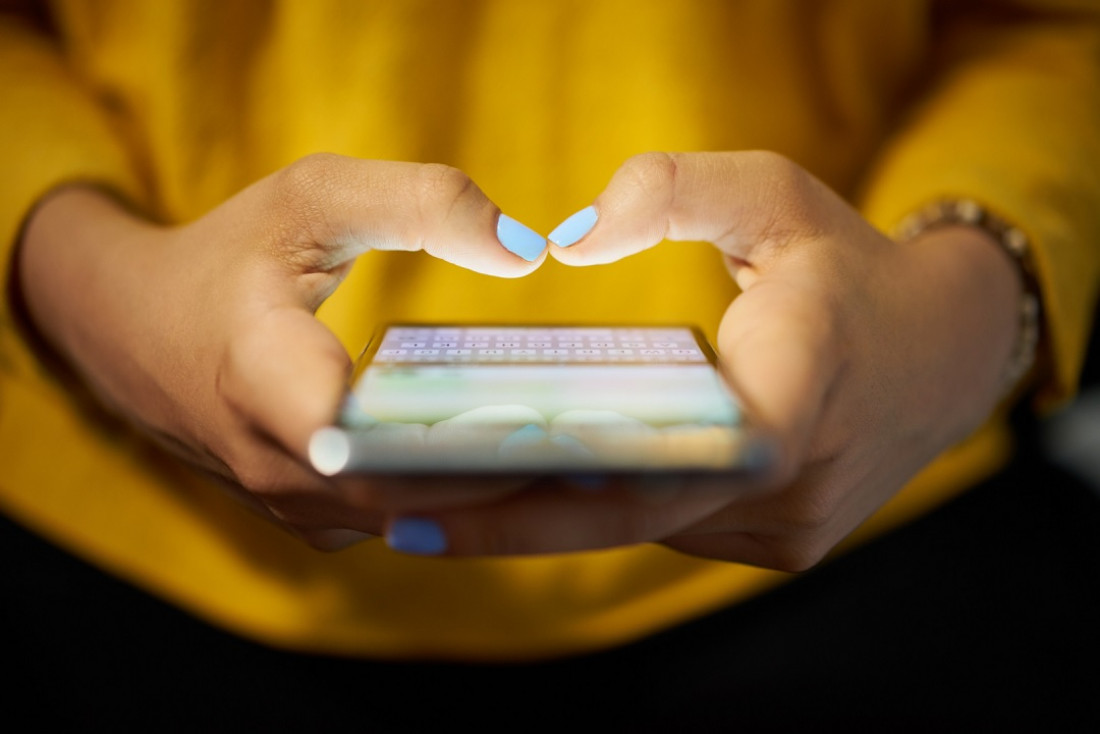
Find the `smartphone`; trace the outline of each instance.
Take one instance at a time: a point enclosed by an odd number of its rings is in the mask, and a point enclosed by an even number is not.
[[[315,432],[310,445],[311,463],[321,473],[474,473],[545,474],[657,472],[758,472],[766,469],[770,453],[767,438],[754,428],[699,328],[689,326],[634,326],[445,324],[393,324],[380,328],[356,363],[345,402],[334,425]]]

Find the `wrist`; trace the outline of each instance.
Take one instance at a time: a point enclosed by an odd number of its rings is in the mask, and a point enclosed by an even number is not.
[[[916,349],[913,354],[926,372],[920,398],[937,413],[954,412],[971,429],[983,422],[1007,393],[1003,381],[1007,367],[1011,363],[1020,328],[1017,310],[1023,290],[1018,273],[985,231],[970,226],[950,224],[932,228],[899,245],[905,253],[904,285],[914,300],[909,301],[911,338]]]
[[[973,200],[960,199],[938,201],[909,216],[898,228],[897,237],[904,242],[919,238],[942,236],[964,239],[976,247],[979,240],[986,245],[979,248],[987,261],[980,271],[1003,282],[1005,275],[1004,263],[1010,264],[1016,285],[1013,309],[1016,327],[1011,354],[1005,364],[1000,378],[1002,394],[1007,395],[1016,391],[1034,369],[1039,345],[1041,297],[1033,266],[1028,239],[1023,231],[992,213]],[[993,253],[998,255],[1001,265],[994,264]]]
[[[92,186],[74,185],[57,189],[42,200],[28,218],[13,263],[14,292],[21,297],[27,323],[33,334],[104,397],[103,365],[130,352],[128,340],[131,330],[128,321],[136,311],[151,304],[133,304],[131,285],[146,276],[134,255],[140,251],[139,239],[159,229],[136,216],[107,193]]]

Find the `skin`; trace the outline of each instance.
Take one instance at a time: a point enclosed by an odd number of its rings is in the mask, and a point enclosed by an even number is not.
[[[980,426],[1005,392],[1001,377],[1014,343],[1021,286],[1013,264],[984,232],[959,225],[932,230],[908,244],[893,243],[809,173],[774,153],[645,154],[626,161],[595,202],[600,218],[591,232],[569,249],[550,247],[550,255],[572,267],[610,263],[667,240],[707,240],[720,249],[743,292],[723,316],[717,347],[759,424],[776,438],[776,470],[751,485],[723,480],[669,480],[654,488],[613,478],[600,492],[548,480],[530,486],[508,479],[400,480],[386,477],[322,478],[305,461],[309,436],[335,415],[350,362],[339,342],[311,315],[343,278],[355,257],[372,249],[416,249],[488,275],[518,278],[539,267],[504,251],[494,235],[498,210],[463,173],[444,167],[312,156],[254,184],[195,222],[176,227],[151,225],[92,188],[58,190],[32,214],[20,250],[18,271],[33,322],[109,407],[182,456],[219,477],[247,504],[317,548],[334,549],[383,532],[397,517],[429,518],[442,527],[449,555],[501,555],[561,552],[656,541],[701,556],[788,570],[810,568],[936,455]]]

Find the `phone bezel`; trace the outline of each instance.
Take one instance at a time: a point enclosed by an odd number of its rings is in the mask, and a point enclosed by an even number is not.
[[[342,431],[348,444],[349,462],[355,457],[355,433],[361,429],[345,418],[355,398],[355,387],[367,369],[376,363],[374,359],[389,329],[400,328],[512,329],[519,328],[546,329],[578,329],[591,328],[624,329],[683,329],[690,332],[709,365],[714,371],[740,416],[738,433],[743,445],[736,460],[721,466],[618,466],[611,468],[597,468],[596,474],[651,474],[672,473],[680,475],[697,474],[759,474],[770,466],[772,456],[771,443],[754,425],[742,398],[733,387],[717,353],[698,326],[684,323],[576,323],[486,322],[433,322],[395,321],[381,324],[375,329],[354,364],[348,380],[348,402],[332,428],[321,431]],[[387,465],[383,468],[350,467],[350,473],[370,474],[437,475],[443,474],[520,475],[563,475],[594,472],[590,466],[511,466],[505,463],[468,467],[445,464],[437,466],[418,462],[407,466]],[[554,364],[550,361],[504,362],[498,364]],[[629,362],[607,362],[593,361],[593,365],[610,364],[633,364]],[[342,473],[323,470],[314,459],[315,467],[327,474]],[[440,365],[452,364],[441,360]],[[430,361],[417,363],[431,365]]]

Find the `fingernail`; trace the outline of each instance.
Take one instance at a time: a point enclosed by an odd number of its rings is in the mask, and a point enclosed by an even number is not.
[[[546,247],[546,240],[536,232],[505,214],[500,214],[497,225],[497,236],[502,245],[508,250],[529,262],[536,260]]]
[[[573,245],[591,231],[598,219],[598,214],[594,206],[589,206],[570,216],[555,228],[550,234],[548,239],[556,245],[563,248]]]
[[[528,446],[542,442],[548,435],[546,431],[540,426],[534,423],[530,423],[509,434],[501,443],[499,448],[503,451]]]
[[[391,549],[408,554],[429,556],[442,554],[447,548],[447,539],[441,527],[434,521],[424,518],[399,518],[392,523],[386,535],[386,542]]]

